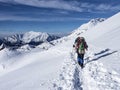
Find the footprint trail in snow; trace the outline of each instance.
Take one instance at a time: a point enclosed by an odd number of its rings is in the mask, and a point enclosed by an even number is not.
[[[54,85],[53,83],[55,89],[58,90],[120,90],[120,77],[119,79],[120,75],[117,72],[113,71],[107,71],[107,70],[102,63],[99,63],[96,61],[91,62],[87,63],[86,61],[86,64],[84,68],[82,70],[80,67],[77,63],[77,61],[75,59],[75,54],[71,53],[68,59],[65,59],[64,63],[63,64],[63,68],[62,66],[61,72],[59,76],[59,79],[55,81]],[[88,61],[90,60],[85,60]]]

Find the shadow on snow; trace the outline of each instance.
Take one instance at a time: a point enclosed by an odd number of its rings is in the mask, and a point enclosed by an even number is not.
[[[96,61],[104,57],[111,55],[111,54],[113,54],[119,51],[112,51],[112,52],[109,52],[111,50],[107,48],[107,49],[101,51],[100,52],[94,54],[95,56],[98,56],[98,57],[95,58],[91,60],[88,60],[89,59],[89,57],[86,58],[85,60],[87,60],[86,64],[92,62],[92,61]],[[99,55],[99,56],[98,56]]]

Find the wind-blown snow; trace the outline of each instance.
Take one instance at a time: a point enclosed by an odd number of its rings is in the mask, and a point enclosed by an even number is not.
[[[120,12],[104,21],[97,24],[93,23],[95,25],[90,28],[89,23],[84,26],[83,24],[81,27],[86,29],[86,25],[88,25],[89,29],[81,31],[79,28],[76,30],[70,35],[57,40],[50,42],[55,46],[51,46],[48,42],[44,43],[40,46],[37,47],[38,50],[32,50],[28,53],[24,53],[22,54],[16,51],[10,51],[6,48],[0,51],[0,63],[0,90],[120,90],[120,47],[119,49],[120,42],[119,44],[120,35],[119,37],[120,31]],[[89,48],[85,55],[85,66],[82,70],[79,66],[76,61],[77,57],[75,51],[72,47],[74,41],[77,36],[84,36],[88,44]],[[29,46],[24,45],[26,46],[20,47],[24,50],[25,47],[29,48]],[[42,48],[48,48],[44,50],[42,51],[38,51]],[[32,35],[36,37],[36,34]],[[31,37],[33,36],[29,36],[27,37]]]

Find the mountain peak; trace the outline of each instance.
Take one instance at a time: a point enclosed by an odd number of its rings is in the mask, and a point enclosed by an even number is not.
[[[90,29],[94,27],[98,24],[106,20],[105,18],[94,18],[96,19],[92,19],[87,23],[83,24],[78,28],[71,33],[76,34],[77,34],[77,35],[84,32],[85,31]]]
[[[95,25],[106,20],[105,18],[94,18],[96,19],[91,19],[88,23],[94,24]]]
[[[45,40],[49,35],[47,33],[37,32],[31,31],[29,32],[25,32],[27,33],[23,34],[23,38],[22,39],[25,43],[29,43],[31,41],[35,40],[37,37],[37,41],[38,41],[38,37],[40,41],[40,36],[42,41],[43,37],[42,39],[43,36]]]
[[[94,18],[96,19],[91,19],[89,22],[84,24],[79,27],[79,29],[82,29],[87,30],[93,27],[102,22],[106,20],[105,18]]]

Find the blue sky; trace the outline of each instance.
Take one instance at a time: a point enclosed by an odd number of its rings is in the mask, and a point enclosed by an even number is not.
[[[82,24],[87,22],[91,19],[96,18],[107,18],[119,12],[120,10],[120,0],[0,0],[0,33],[8,33],[19,32],[36,31],[40,32],[57,33],[66,33],[70,32],[78,27]]]

